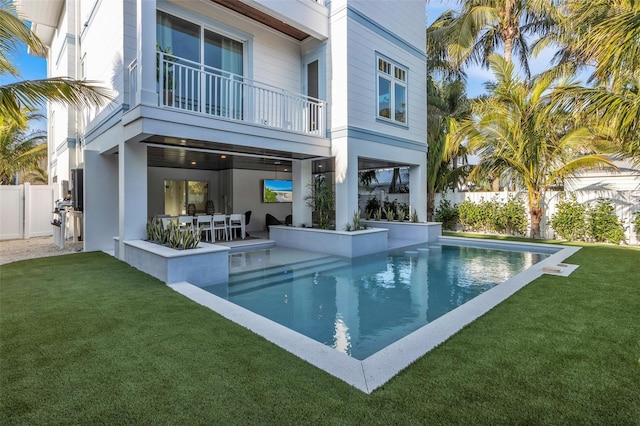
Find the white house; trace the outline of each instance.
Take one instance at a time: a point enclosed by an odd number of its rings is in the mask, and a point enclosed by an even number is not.
[[[266,212],[280,218],[293,214],[293,224],[311,223],[311,213],[304,200],[314,173],[326,173],[336,192],[336,229],[343,229],[358,208],[358,170],[388,167],[410,167],[410,204],[421,220],[426,220],[426,105],[425,0],[85,0],[16,0],[18,7],[32,23],[32,29],[48,46],[48,75],[93,80],[113,89],[115,97],[108,105],[83,112],[57,105],[48,106],[50,175],[60,197],[73,169],[84,170],[84,250],[113,249],[113,237],[120,237],[120,257],[124,257],[123,241],[144,238],[147,219],[155,214],[180,213],[192,202],[201,211],[206,200],[213,200],[217,211],[235,212],[254,211],[247,230],[262,229]],[[262,182],[266,179],[293,180],[293,203],[262,203]]]

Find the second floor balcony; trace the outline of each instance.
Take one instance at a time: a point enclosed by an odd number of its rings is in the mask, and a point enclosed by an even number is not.
[[[157,53],[156,86],[159,107],[186,111],[213,118],[240,122],[320,137],[326,137],[326,105],[324,101],[301,94],[291,92],[235,74],[159,51]],[[137,86],[138,62],[134,60],[129,66],[130,96],[130,107],[139,104],[139,92]]]

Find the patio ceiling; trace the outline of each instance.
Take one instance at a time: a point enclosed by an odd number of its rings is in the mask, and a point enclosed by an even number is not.
[[[188,146],[178,144],[156,143],[151,137],[148,149],[148,167],[160,167],[194,169],[215,171],[233,169],[291,172],[292,168],[292,159],[313,159],[309,157],[297,155],[293,153],[243,147],[236,151],[232,150],[233,146],[221,144],[217,146],[208,142],[189,141]],[[405,167],[405,164],[376,159],[365,158],[361,157],[358,162],[358,170],[366,170],[385,169],[397,167]],[[314,174],[334,171],[334,162],[332,158],[314,158],[312,169]]]
[[[207,152],[206,151],[159,147],[157,146],[149,146],[147,155],[149,167],[162,167],[192,169],[220,171],[218,170],[239,169],[269,171],[291,171],[292,162],[289,160],[266,157],[239,155],[234,155],[231,153]]]

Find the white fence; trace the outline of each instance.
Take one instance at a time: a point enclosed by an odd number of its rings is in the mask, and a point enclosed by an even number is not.
[[[578,202],[586,205],[600,198],[606,198],[611,200],[616,209],[616,215],[622,221],[627,244],[640,244],[631,222],[635,213],[640,211],[640,191],[593,190],[579,190],[566,193],[575,195]],[[495,197],[500,201],[506,201],[509,196],[517,196],[522,198],[527,206],[527,192],[458,192],[450,193],[436,194],[435,207],[437,209],[443,196],[453,204],[459,204],[466,200],[478,203],[482,200],[490,201]],[[550,226],[551,219],[556,210],[556,206],[565,192],[550,191],[546,193],[542,206],[544,214],[541,224],[541,237],[551,239],[556,237],[554,230]]]
[[[0,186],[0,240],[17,239],[52,235],[52,227],[51,223],[53,206],[53,186],[33,185],[26,183],[18,186]]]

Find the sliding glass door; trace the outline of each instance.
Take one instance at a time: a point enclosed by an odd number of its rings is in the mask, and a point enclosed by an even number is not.
[[[240,41],[215,32],[193,23],[161,11],[157,12],[157,49],[165,54],[165,59],[168,60],[158,72],[158,80],[164,91],[171,90],[174,104],[168,104],[183,109],[194,110],[228,118],[242,120],[243,113],[244,42]]]

